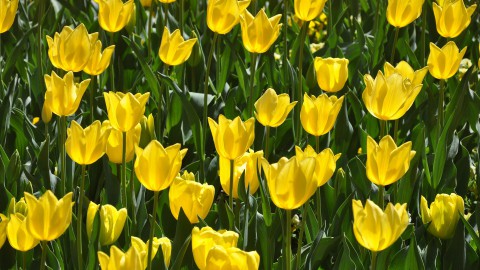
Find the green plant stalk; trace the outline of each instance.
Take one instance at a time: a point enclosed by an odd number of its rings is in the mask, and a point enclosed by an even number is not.
[[[165,27],[168,27],[168,4],[165,4],[163,5],[164,9],[164,23]]]
[[[42,63],[43,59],[42,52],[43,52],[42,47],[42,20],[44,16],[45,4],[45,0],[41,0],[39,1],[38,14],[38,37],[37,56],[37,64],[39,68],[40,72],[40,73],[43,77],[44,72],[43,71],[43,67]]]
[[[371,261],[371,270],[375,270],[376,268],[377,256],[377,252],[373,251],[371,253],[372,256]]]
[[[121,182],[121,186],[122,206],[128,209],[128,201],[126,187],[126,140],[127,134],[126,132],[122,132],[122,165]]]
[[[96,77],[98,76],[93,76],[92,74],[91,79],[90,96],[90,115],[91,123],[93,123],[95,119],[94,114],[94,107],[95,109],[94,103],[95,99],[94,99],[96,91]]]
[[[136,213],[135,198],[135,194],[134,175],[133,170],[130,175],[129,185],[130,185],[131,192],[131,196],[132,200],[130,204],[132,209],[131,208],[132,217],[132,221],[133,225],[132,226],[132,230],[136,230],[137,226]],[[130,167],[134,168],[134,162],[132,161],[131,165],[133,165]],[[132,232],[131,234],[133,234]]]
[[[426,52],[426,31],[427,33],[426,24],[426,18],[427,12],[422,12],[422,26],[421,45],[422,43],[421,50],[421,62],[422,66],[425,66]],[[423,8],[426,10],[428,6],[427,2],[425,2]]]
[[[392,48],[391,59],[391,64],[394,65],[395,56],[397,41],[398,41],[398,37],[400,28],[396,27],[395,30],[395,35]]]
[[[230,160],[230,175],[229,182],[230,180],[229,193],[229,205],[233,212],[233,188],[234,166],[234,160]],[[233,223],[232,222],[229,224],[233,226]],[[234,230],[233,229],[232,227],[228,229],[230,229],[230,230]]]
[[[22,252],[22,264],[23,270],[24,270],[28,269],[26,267],[27,264],[26,263],[26,252]]]
[[[180,19],[179,17],[180,22],[179,26],[181,34],[183,35],[184,33],[184,4],[185,0],[180,0]]]
[[[76,240],[77,246],[78,265],[79,269],[84,269],[83,266],[82,245],[82,225],[83,213],[84,193],[85,179],[86,169],[86,165],[82,165],[82,174],[81,178],[80,187],[79,204],[77,208],[78,211],[77,216],[77,242]]]
[[[388,128],[386,127],[387,123],[386,120],[383,120],[379,119],[380,125],[380,134],[379,139],[381,139],[389,132],[385,130]]]
[[[394,122],[394,140],[397,144],[398,134],[398,125],[399,119],[396,119]]]
[[[287,39],[288,27],[288,7],[289,1],[284,1],[284,5],[283,18],[284,22],[283,23],[283,43],[284,49],[282,61],[283,78],[283,80],[284,78],[283,87],[287,88],[289,83],[288,76],[288,68],[287,64],[288,58],[288,43]],[[293,92],[292,91],[291,96],[293,96]]]
[[[265,141],[265,145],[264,147],[265,151],[264,156],[265,154],[265,158],[268,162],[269,152],[269,147],[270,131],[270,126],[265,126],[266,132]]]
[[[66,193],[66,184],[67,180],[66,173],[66,151],[65,147],[66,137],[66,116],[61,116],[58,128],[59,128],[60,140],[60,148],[61,170],[61,177],[62,183],[60,193],[61,196],[64,196]],[[70,187],[69,191],[73,190]]]
[[[381,185],[379,185],[378,188],[378,193],[379,191],[378,198],[378,205],[381,209],[383,212],[384,208],[384,199],[385,187]]]
[[[318,223],[320,224],[320,228],[324,227],[323,226],[322,215],[322,211],[321,206],[322,208],[321,195],[321,187],[318,187],[316,191],[316,198],[315,196],[316,204],[316,212]],[[315,137],[316,145],[316,153],[318,154],[320,151],[320,137],[318,136]]]
[[[41,241],[42,253],[41,257],[40,270],[44,270],[45,268],[46,261],[46,257],[47,251],[46,252],[47,246],[47,241]]]
[[[329,36],[332,32],[333,28],[333,18],[332,5],[332,1],[334,0],[329,0],[327,1],[328,3],[329,13],[327,18],[328,20],[328,34]],[[303,46],[303,43],[302,44]]]
[[[378,0],[377,0],[377,4],[376,9],[374,16],[374,28],[375,32],[378,32],[379,19],[379,15],[380,7],[382,1]]]
[[[164,93],[165,93],[166,108],[165,119],[165,126],[163,129],[161,134],[163,135],[167,129],[167,117],[170,111],[170,95],[168,85],[164,84],[165,89]],[[164,69],[164,71],[165,75],[169,76],[169,67],[171,67],[167,64],[165,64]],[[163,137],[160,139],[162,139],[161,141],[163,144]],[[165,134],[168,136],[168,133]]]
[[[115,52],[114,51],[110,64],[109,69],[110,69],[110,73],[111,87],[110,91],[115,91],[114,73],[115,54]],[[110,45],[114,45],[114,33],[112,32],[110,32]]]
[[[150,270],[151,270],[152,266],[151,261],[152,250],[153,244],[153,239],[155,224],[156,215],[156,211],[158,203],[158,197],[159,191],[154,191],[154,199],[153,212],[150,221],[150,229],[149,240],[147,262],[147,269]]]
[[[149,9],[148,26],[148,59],[149,59],[153,56],[151,46],[152,33],[152,29],[153,11],[153,7],[155,3],[155,1],[152,1],[150,6]]]
[[[255,76],[256,70],[257,54],[255,53],[251,53],[251,59],[250,74],[250,90],[249,113],[249,117],[253,117],[253,109],[255,100],[254,97],[254,92]]]
[[[438,119],[439,131],[441,132],[444,126],[444,102],[445,96],[444,98],[445,92],[444,94],[445,88],[445,82],[444,80],[440,80],[439,94],[438,111]]]
[[[285,268],[286,270],[290,270],[291,268],[291,255],[292,257],[291,250],[291,210],[286,209],[286,219],[285,238]]]
[[[298,71],[299,69],[298,79],[297,98],[299,103],[296,107],[296,112],[297,110],[296,117],[296,128],[297,126],[296,135],[296,145],[300,144],[301,139],[302,127],[300,119],[300,112],[303,102],[303,79],[302,81],[303,73],[303,57],[304,45],[306,37],[306,34],[308,26],[308,22],[303,22],[303,24],[301,28],[300,38],[299,57],[299,64]]]
[[[305,228],[307,224],[308,209],[304,206],[301,207],[301,213],[302,211],[303,215],[300,228],[298,242],[297,247],[296,264],[295,269],[298,270],[300,269],[301,263],[301,253],[303,240]]]

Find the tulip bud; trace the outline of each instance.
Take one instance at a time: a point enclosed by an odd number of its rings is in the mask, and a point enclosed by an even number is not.
[[[52,116],[52,112],[45,103],[42,108],[41,117],[42,121],[46,124],[48,124],[51,120]]]
[[[246,10],[242,16],[240,21],[242,32],[242,36],[243,44],[246,50],[252,53],[263,53],[267,51],[276,40],[278,38],[282,24],[279,23],[282,16],[281,14],[268,18],[263,8],[262,8],[255,17]],[[258,31],[258,29],[262,29],[261,34]]]
[[[120,235],[123,229],[127,216],[127,212],[126,207],[118,210],[113,206],[108,204],[101,206],[99,216],[100,220],[100,224],[99,241],[101,246],[110,245],[116,242]],[[88,238],[90,238],[93,231],[93,224],[95,216],[100,206],[92,202],[89,203],[87,214],[87,222],[86,226]]]
[[[459,215],[464,215],[464,202],[462,197],[453,193],[451,194],[437,194],[434,202],[431,203],[429,209],[427,200],[422,195],[420,207],[422,220],[427,227],[429,233],[437,237],[443,239],[449,239],[454,236],[456,227],[460,217]]]
[[[18,6],[18,0],[0,0],[0,34],[5,32],[9,30],[11,27],[14,21],[16,14]]]
[[[191,54],[187,61],[187,64],[192,67],[195,67],[199,65],[203,57],[203,52],[200,47],[199,42],[195,42],[194,46],[193,46]],[[198,40],[198,38],[195,32],[193,30],[192,32],[192,36]]]

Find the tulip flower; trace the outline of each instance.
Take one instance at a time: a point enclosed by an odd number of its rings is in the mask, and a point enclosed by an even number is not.
[[[185,171],[182,177],[177,176],[173,182],[169,190],[169,204],[172,215],[178,220],[181,207],[191,223],[198,223],[199,221],[198,217],[204,219],[208,214],[214,200],[215,190],[214,186],[206,184],[202,184],[195,182],[193,173],[188,173]]]
[[[399,73],[402,77],[405,81],[405,79],[409,79],[411,83],[412,86],[415,87],[419,85],[422,85],[422,82],[424,78],[428,71],[428,67],[424,67],[416,71],[406,62],[405,61],[401,61],[394,67],[390,63],[386,62],[384,66],[384,77],[388,77],[395,73]]]
[[[177,0],[157,0],[160,2],[166,4],[175,2]]]
[[[0,0],[0,34],[5,32],[8,31],[11,27],[14,21],[16,14],[18,6],[18,0]]]
[[[51,121],[52,115],[52,111],[49,109],[48,104],[43,103],[45,104],[42,106],[41,119],[45,124],[47,124]]]
[[[2,247],[5,242],[7,235],[6,229],[7,230],[8,219],[5,215],[1,214],[0,215],[0,248]]]
[[[207,258],[210,251],[214,246],[222,246],[226,248],[232,247],[236,247],[239,235],[235,232],[222,230],[216,231],[211,228],[207,226],[200,229],[198,227],[194,227],[192,231],[191,241],[192,243],[192,251],[195,262],[197,266],[200,270],[206,269],[207,265]]]
[[[390,246],[397,241],[407,227],[409,222],[409,218],[407,210],[407,204],[398,204],[394,205],[390,203],[387,206],[385,212],[381,209],[373,202],[367,199],[367,200],[364,208],[360,200],[352,200],[353,215],[354,219],[353,224],[353,228],[354,234],[359,244],[368,249],[374,252],[382,251]]]
[[[416,152],[411,150],[412,142],[407,142],[398,147],[397,146],[391,136],[387,135],[381,139],[380,143],[378,145],[375,140],[369,136],[367,138],[367,151],[366,172],[368,179],[377,185],[386,186],[398,181],[408,170],[410,166],[410,162],[414,156]]]
[[[344,58],[328,58],[324,59],[320,57],[316,57],[314,63],[316,74],[318,84],[321,89],[327,92],[336,92],[341,90],[344,86],[348,78],[348,66],[349,60]]]
[[[422,7],[425,0],[388,0],[388,4],[386,12],[387,21],[393,26],[399,28],[404,27],[411,23],[415,20],[421,15],[422,11]]]
[[[26,216],[28,212],[28,207],[23,196],[17,203],[14,196],[13,198],[12,196],[8,209],[8,214],[11,215],[18,214],[16,213],[23,215],[21,216]]]
[[[375,79],[374,79],[368,74],[364,76],[366,87],[362,94],[362,98],[368,111],[375,117],[382,120],[396,120],[403,116],[410,108],[413,104],[423,85],[413,85],[411,81],[403,77],[398,73],[394,73],[387,77],[379,70]]]
[[[24,195],[28,207],[28,211],[26,223],[29,233],[35,238],[41,241],[51,241],[56,239],[62,235],[70,225],[72,217],[72,208],[73,204],[72,199],[73,194],[71,191],[59,200],[55,196],[49,189],[38,199],[30,193],[25,192]]]
[[[255,17],[247,10],[245,10],[240,20],[241,27],[243,44],[246,50],[252,53],[263,53],[267,51],[276,40],[278,38],[282,24],[279,23],[282,16],[281,14],[268,18],[263,8],[261,9]]]
[[[293,108],[296,105],[297,101],[290,103],[290,98],[288,94],[283,94],[277,95],[276,91],[272,88],[268,88],[265,92],[255,103],[255,110],[256,108],[255,116],[258,122],[265,126],[273,127],[277,127],[281,125],[285,120],[289,113]]]
[[[258,171],[260,170],[261,164],[260,162],[263,157],[263,151],[259,151],[255,152],[252,150],[250,150],[243,155],[235,159],[234,164],[233,184],[232,193],[233,198],[239,198],[238,193],[238,186],[240,179],[241,175],[244,174],[245,189],[249,188],[249,193],[253,195],[257,191],[259,187]],[[220,156],[219,159],[219,171],[220,181],[223,189],[230,197],[230,160]]]
[[[172,244],[170,240],[166,237],[158,238],[154,236],[152,247],[152,254],[150,259],[151,261],[154,259],[159,247],[161,247],[164,260],[166,266],[168,267],[170,263]],[[132,236],[131,239],[132,246],[136,249],[142,254],[143,260],[143,264],[146,269],[147,265],[147,256],[149,241],[145,243],[139,238]]]
[[[440,35],[446,38],[454,38],[460,35],[469,25],[471,21],[471,17],[476,8],[477,5],[475,4],[467,8],[463,0],[458,0],[454,1],[442,1],[441,6],[434,2],[433,5],[433,9],[436,25],[437,30]]]
[[[144,7],[150,7],[152,3],[152,0],[140,0],[141,5]]]
[[[244,122],[238,116],[234,120],[230,120],[221,115],[220,114],[218,124],[212,119],[208,117],[208,121],[216,149],[219,155],[230,160],[234,160],[245,153],[253,143],[255,134],[254,131],[254,127],[255,121],[253,117]]]
[[[100,206],[94,203],[95,202],[90,202],[87,213],[87,234],[90,239],[93,229],[93,224],[95,216],[98,211],[100,207],[100,211],[99,215],[100,221],[100,226],[99,241],[102,246],[110,245],[116,242],[120,235],[123,229],[127,216],[127,209],[125,208],[118,210],[113,206],[108,204]]]
[[[332,176],[335,171],[336,167],[336,161],[340,158],[341,154],[334,155],[333,151],[329,148],[325,149],[317,154],[313,148],[309,145],[302,151],[300,147],[295,146],[296,156],[299,161],[301,161],[307,158],[311,157],[315,158],[316,162],[313,178],[317,183],[318,187],[324,185]]]
[[[450,195],[446,194],[437,194],[434,202],[431,203],[429,209],[427,200],[422,195],[421,199],[421,203],[420,207],[422,220],[428,227],[428,232],[437,237],[443,239],[449,239],[454,236],[457,224],[461,215],[464,215],[464,202],[462,197],[452,193]]]
[[[98,39],[92,49],[92,53],[90,58],[87,64],[84,68],[83,71],[88,74],[94,76],[102,74],[106,70],[110,63],[113,53],[114,53],[115,45],[108,46],[102,53],[102,42]]]
[[[142,94],[138,93],[134,95],[131,93],[113,92],[104,93],[104,96],[110,124],[113,128],[118,130],[122,132],[126,132],[134,128],[140,121],[145,111],[145,106],[148,101],[150,94],[149,92]]]
[[[188,60],[192,52],[193,47],[197,41],[197,38],[189,39],[185,41],[179,29],[170,34],[170,33],[167,27],[165,26],[163,34],[159,51],[159,55],[161,60],[165,63],[171,66],[176,66],[181,64]]]
[[[441,49],[434,44],[430,42],[430,53],[427,62],[429,69],[430,74],[434,77],[438,79],[447,79],[453,76],[458,70],[461,61],[466,51],[466,47],[460,51],[455,42],[450,41],[445,45]]]
[[[306,132],[314,136],[320,136],[325,134],[329,132],[333,127],[344,100],[344,96],[337,98],[336,96],[332,96],[328,97],[325,93],[321,95],[316,98],[312,95],[311,97],[304,93],[304,101],[303,105],[301,109],[300,116],[301,123]]]
[[[120,0],[94,0],[99,4],[98,13],[98,20],[99,24],[105,31],[114,33],[119,31],[125,27],[129,21],[132,14],[134,10],[134,1],[130,0],[124,3]]]
[[[81,165],[88,165],[95,162],[104,155],[108,138],[110,133],[110,129],[102,129],[100,122],[97,120],[89,126],[84,129],[74,120],[71,124],[71,127],[67,131],[68,136],[65,143],[66,151],[72,160]]]
[[[220,245],[215,245],[208,254],[206,262],[206,270],[239,270],[250,269],[254,270],[259,268],[260,258],[259,254],[255,251],[247,252],[241,250],[235,247],[230,247],[226,248]]]
[[[101,270],[120,270],[141,269],[145,269],[145,264],[144,266],[141,252],[134,247],[130,247],[125,253],[115,246],[110,246],[110,256],[101,251],[97,252],[99,262]]]
[[[207,24],[211,31],[220,34],[225,34],[229,33],[234,26],[238,24],[240,20],[240,16],[249,5],[251,0],[209,0],[207,6]]]
[[[122,164],[123,138],[123,134],[122,132],[112,128],[108,137],[106,148],[106,153],[111,163]],[[141,134],[141,126],[139,122],[133,129],[126,132],[126,162],[132,161],[135,153],[135,145],[139,145]],[[102,124],[102,129],[107,129],[111,127],[109,120],[105,120]]]
[[[74,83],[74,76],[73,72],[69,72],[62,78],[57,75],[53,70],[51,75],[45,75],[44,78],[46,86],[45,101],[44,106],[47,106],[48,110],[59,116],[68,116],[74,114],[77,110],[81,101],[82,97],[86,90],[90,82],[90,79],[85,80],[80,83]]]
[[[316,159],[311,157],[307,157],[302,160],[300,160],[295,156],[289,159],[283,157],[276,163],[271,165],[265,160],[263,160],[262,165],[264,171],[271,199],[277,207],[287,210],[292,210],[300,207],[314,194],[318,186],[318,181],[314,177],[316,163]]]
[[[169,187],[178,174],[182,164],[182,160],[186,153],[187,149],[180,150],[181,146],[179,143],[165,148],[156,140],[152,140],[143,150],[136,145],[135,150],[137,157],[134,166],[135,173],[139,181],[144,185],[146,189],[153,191],[160,191]]]
[[[19,251],[23,251],[24,252],[33,249],[39,242],[39,240],[33,237],[29,232],[27,226],[26,217],[20,213],[10,214],[10,219],[7,226],[6,231],[10,245],[15,249]],[[0,238],[0,248],[1,246],[1,240]]]
[[[294,8],[296,17],[297,17],[303,21],[311,21],[316,18],[320,16],[327,0],[295,0],[294,3]]]
[[[65,71],[69,71],[78,72],[83,70],[88,63],[92,54],[95,49],[95,45],[98,38],[98,33],[88,34],[86,27],[82,24],[73,29],[68,26],[65,26],[60,33],[56,32],[53,39],[49,36],[46,37],[49,49],[48,50],[48,55],[53,66],[64,70]]]

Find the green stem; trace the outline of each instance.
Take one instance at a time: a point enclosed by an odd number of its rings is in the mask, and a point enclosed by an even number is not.
[[[285,238],[285,268],[286,270],[290,270],[291,268],[291,220],[291,210],[286,210],[286,219]]]
[[[257,54],[255,53],[251,53],[251,57],[250,76],[250,93],[249,112],[249,117],[253,117],[253,109],[255,100],[254,97],[254,88],[255,78]]]
[[[165,27],[169,28],[168,27],[168,4],[164,4],[164,21],[165,19],[164,23]]]
[[[150,6],[149,9],[148,26],[148,57],[149,59],[153,56],[151,46],[152,28],[153,10],[153,7],[155,3],[155,1],[152,1]]]
[[[376,9],[374,16],[374,29],[375,33],[378,32],[379,22],[379,14],[380,6],[382,1],[378,0],[377,0],[377,4]]]
[[[155,224],[156,215],[156,211],[158,203],[158,197],[159,191],[154,191],[154,199],[153,212],[150,221],[150,231],[149,240],[147,262],[147,269],[150,270],[151,270],[152,266],[151,261],[152,251],[153,243],[153,239]]]
[[[127,135],[126,132],[122,132],[122,166],[121,181],[121,185],[122,191],[121,189],[122,201],[122,207],[124,207],[128,209],[127,197],[126,186],[126,139]]]
[[[170,109],[170,97],[168,85],[164,84],[165,88],[164,94],[165,92],[166,109],[165,116],[167,116],[168,116]],[[165,122],[165,127],[163,128],[161,133],[162,135],[161,140],[160,140],[163,144],[163,134],[166,133],[165,136],[169,137],[168,136],[167,129],[166,125],[167,121],[166,117],[165,117],[164,124]],[[171,67],[167,64],[165,64],[164,67],[164,71],[165,75],[169,76],[169,67]]]
[[[383,120],[379,119],[380,123],[380,138],[378,139],[382,139],[386,134],[386,124],[387,124],[386,120]]]
[[[233,210],[233,186],[234,180],[233,182],[234,172],[234,160],[230,160],[230,175],[229,182],[230,180],[229,193],[229,205],[232,210]],[[228,229],[233,230],[233,228],[230,228]]]
[[[316,153],[318,154],[320,151],[320,136],[316,136],[315,139],[315,145]]]
[[[90,95],[90,113],[91,123],[93,123],[95,119],[94,114],[94,110],[95,106],[94,105],[96,89],[96,77],[98,76],[91,76],[91,80]]]
[[[377,256],[377,252],[373,251],[370,253],[372,254],[371,263],[371,270],[375,270],[376,268]]]
[[[136,194],[135,190],[134,173],[132,172],[131,171],[129,185],[130,185],[131,193],[131,201],[130,206],[131,204],[132,221],[133,225],[132,227],[132,231],[136,229],[137,228],[136,211],[135,203],[136,201],[135,194]],[[131,164],[132,165],[131,168],[133,168],[133,160]]]
[[[183,35],[184,31],[184,4],[185,0],[180,0],[180,22],[179,26],[181,34]]]
[[[299,57],[299,64],[298,68],[299,72],[297,77],[298,77],[297,97],[298,101],[299,104],[295,107],[297,112],[296,123],[297,130],[296,131],[296,143],[299,144],[301,140],[302,126],[300,122],[300,110],[302,106],[303,100],[303,59],[304,45],[306,37],[307,30],[309,22],[303,22],[303,24],[301,28],[300,38]]]
[[[268,162],[269,152],[269,147],[270,131],[270,126],[266,126],[265,129],[266,127],[265,145],[265,151],[264,156],[265,154],[265,158]]]
[[[59,129],[59,133],[61,137],[60,140],[61,170],[61,178],[62,182],[60,194],[62,196],[67,193],[66,192],[66,186],[67,182],[66,171],[66,151],[65,147],[66,137],[66,116],[61,116],[60,118],[60,122],[58,127]],[[73,190],[70,187],[69,191]]]
[[[283,27],[283,56],[282,60],[283,78],[284,80],[283,85],[287,90],[288,88],[289,82],[288,67],[287,63],[288,59],[288,42],[287,37],[289,27],[288,22],[288,5],[290,1],[283,1],[284,3],[283,20],[284,18]],[[292,90],[291,96],[293,96],[293,92]]]
[[[38,37],[37,56],[37,63],[39,70],[39,74],[43,76],[44,72],[43,73],[43,68],[42,61],[43,63],[43,58],[42,51],[43,53],[42,46],[42,20],[44,16],[45,2],[45,0],[41,0],[39,1],[38,14]]]
[[[427,12],[422,12],[422,25],[421,44],[422,44],[421,49],[421,62],[422,66],[425,66],[426,52],[426,31],[427,33],[426,26],[426,19]],[[424,5],[424,10],[426,10],[428,6],[427,2],[425,2]]]
[[[394,140],[397,144],[398,134],[398,124],[399,120],[397,118],[394,122]]]
[[[444,101],[445,97],[444,96],[445,86],[445,82],[446,81],[442,80],[440,82],[439,94],[438,111],[438,122],[440,133],[443,128],[444,124]]]
[[[297,246],[296,265],[295,269],[298,270],[300,269],[301,261],[301,253],[303,240],[305,228],[307,224],[307,220],[308,210],[306,206],[302,206],[301,209],[301,213],[302,211],[303,215],[300,228],[298,242]]]
[[[82,225],[83,213],[84,193],[85,177],[86,169],[86,165],[82,165],[82,173],[80,187],[79,204],[77,208],[78,213],[77,214],[77,247],[78,265],[79,269],[84,269],[83,266],[82,245]]]
[[[109,68],[110,70],[110,75],[111,87],[110,91],[115,91],[114,73],[115,54],[115,52],[114,51]],[[114,32],[110,32],[110,45],[114,45]]]
[[[378,188],[378,205],[382,210],[383,212],[384,208],[384,199],[385,187],[381,185],[379,185]]]
[[[398,37],[400,28],[396,27],[395,30],[395,35],[392,48],[391,59],[391,64],[394,65],[395,56],[397,41],[398,41]]]
[[[333,25],[333,19],[332,2],[334,0],[329,0],[327,1],[328,3],[329,13],[327,18],[328,20],[328,35],[332,35]],[[302,42],[301,44],[303,44]]]
[[[316,205],[316,211],[318,223],[321,229],[322,228],[323,228],[322,212],[321,189],[323,187],[318,187],[316,191],[316,197],[315,195]]]
[[[40,270],[44,270],[46,265],[45,266],[46,262],[47,246],[47,242],[45,241],[41,241],[42,252],[41,259]]]

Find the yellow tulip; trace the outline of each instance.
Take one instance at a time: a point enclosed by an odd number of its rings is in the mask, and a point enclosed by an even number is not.
[[[54,113],[59,116],[68,116],[74,114],[77,110],[80,104],[82,98],[90,82],[90,79],[85,80],[80,83],[74,83],[74,76],[73,72],[69,72],[62,78],[57,75],[53,70],[51,75],[45,75],[44,78],[46,86],[45,101],[44,106],[47,106],[49,111]]]
[[[182,64],[187,61],[190,56],[192,52],[193,47],[197,41],[197,38],[185,40],[184,39],[179,29],[170,34],[170,33],[167,27],[165,27],[164,30],[161,43],[159,50],[159,55],[161,60],[165,63],[171,66],[174,66]]]
[[[399,73],[402,77],[405,81],[405,79],[409,79],[411,83],[412,86],[415,87],[419,85],[422,85],[423,80],[428,71],[428,66],[422,68],[416,71],[406,62],[402,61],[398,63],[396,67],[387,62],[385,62],[384,69],[385,74],[383,76],[388,77],[395,73]]]
[[[207,6],[207,24],[211,31],[220,34],[225,34],[229,33],[234,26],[238,24],[240,20],[240,16],[249,5],[251,0],[209,0]]]
[[[160,191],[169,187],[178,174],[182,164],[182,160],[186,153],[187,149],[180,150],[181,146],[180,144],[175,144],[166,148],[163,147],[161,143],[156,140],[152,140],[143,150],[136,145],[135,150],[137,157],[134,166],[135,173],[139,181],[144,185],[146,189],[153,191]]]
[[[98,33],[88,34],[86,27],[82,24],[73,29],[68,26],[65,26],[60,33],[56,32],[53,39],[49,36],[46,36],[49,49],[48,50],[48,55],[52,64],[54,67],[68,71],[78,72],[83,70],[88,63],[95,48],[96,41],[98,40]]]
[[[26,217],[20,213],[10,214],[10,219],[7,226],[6,231],[10,245],[15,249],[19,251],[23,251],[24,252],[33,249],[40,241],[36,239],[28,232],[27,226]],[[0,240],[0,248],[1,246],[1,238]]]
[[[341,154],[334,155],[333,151],[329,148],[325,149],[317,154],[315,150],[308,144],[303,152],[300,147],[296,146],[295,147],[297,160],[301,161],[306,158],[312,157],[315,158],[316,162],[313,178],[317,182],[319,187],[325,184],[332,176],[335,171],[336,167],[336,161],[340,158]]]
[[[288,210],[292,210],[300,207],[314,194],[318,186],[318,181],[314,177],[316,163],[316,159],[311,157],[306,157],[302,160],[300,160],[295,156],[289,159],[282,157],[277,163],[269,165],[265,158],[262,162],[262,165],[265,175],[271,199],[277,207]]]
[[[387,21],[393,26],[399,28],[404,27],[411,23],[415,20],[421,15],[422,11],[422,7],[425,0],[388,0],[388,4],[386,12]]]
[[[198,227],[194,227],[192,231],[191,242],[192,240],[192,251],[195,262],[198,268],[201,270],[205,269],[208,266],[206,265],[208,254],[213,247],[217,245],[222,246],[226,248],[232,247],[236,247],[239,235],[235,232],[222,230],[216,231],[211,228],[207,226],[200,229]]]
[[[441,5],[436,4],[438,3],[433,3],[433,10],[436,24],[437,32],[442,36],[448,38],[454,38],[461,34],[469,25],[471,21],[471,17],[476,8],[477,5],[475,4],[467,8],[463,0],[458,0],[454,1],[450,0],[451,1],[442,1]]]
[[[90,202],[87,213],[87,222],[86,226],[88,238],[90,238],[93,231],[93,224],[95,216],[99,209],[100,208],[99,218],[100,222],[99,243],[103,246],[112,244],[116,242],[120,235],[123,229],[127,216],[127,209],[125,208],[118,210],[113,206],[108,204],[100,206],[94,203],[95,202]]]
[[[5,32],[8,31],[11,27],[14,21],[16,14],[18,6],[18,0],[0,0],[0,34]]]
[[[233,198],[238,198],[238,186],[240,179],[241,175],[244,174],[245,189],[249,188],[249,193],[253,195],[257,191],[259,187],[258,171],[259,171],[261,166],[261,162],[260,162],[263,157],[263,151],[259,151],[255,152],[251,149],[243,155],[235,159],[234,164],[233,187],[232,191],[233,195]],[[223,189],[227,195],[230,195],[230,160],[229,160],[221,156],[219,158],[219,171],[220,181]]]
[[[220,245],[215,245],[208,254],[206,264],[206,270],[241,270],[248,269],[253,270],[259,268],[260,259],[259,255],[256,251],[246,252],[239,249],[235,247],[230,247],[226,248]]]
[[[56,239],[62,235],[70,225],[72,217],[72,208],[73,204],[72,199],[73,194],[71,191],[59,200],[55,196],[49,189],[38,199],[30,193],[25,192],[24,194],[28,207],[28,212],[26,220],[27,229],[33,237],[41,241],[51,241]]]
[[[43,103],[45,104],[42,107],[41,118],[44,123],[47,124],[51,121],[52,115],[52,111],[49,109],[48,104]]]
[[[410,162],[414,156],[416,152],[411,150],[412,142],[407,142],[398,147],[397,146],[391,136],[387,135],[381,139],[378,145],[375,140],[369,136],[367,138],[367,150],[366,173],[369,180],[377,185],[386,186],[398,181],[408,170],[410,166]]]
[[[143,263],[142,255],[134,246],[130,247],[125,253],[115,246],[110,246],[110,256],[101,251],[97,252],[99,262],[101,270],[121,270],[144,269],[146,267]]]
[[[145,106],[150,96],[149,92],[142,94],[138,93],[134,95],[131,93],[113,92],[104,93],[104,96],[109,120],[112,127],[122,132],[126,132],[134,128],[140,121],[145,111]]]
[[[294,8],[296,17],[297,17],[303,21],[310,21],[320,16],[327,0],[295,0],[294,3]]]
[[[247,9],[244,12],[240,20],[242,35],[243,44],[246,50],[252,53],[263,53],[267,51],[276,40],[278,38],[282,24],[279,23],[282,16],[281,14],[268,18],[263,8],[261,9],[254,18]]]
[[[87,64],[83,70],[86,73],[93,76],[99,75],[103,73],[109,65],[116,45],[112,45],[108,47],[102,52],[102,42],[98,39],[93,47],[91,56]]]
[[[218,124],[212,118],[208,118],[209,125],[217,152],[221,156],[230,160],[234,160],[245,153],[251,146],[254,140],[255,133],[254,131],[255,121],[253,117],[244,122],[237,116],[234,120],[230,120],[221,115],[220,114]]]
[[[428,232],[437,237],[443,239],[449,239],[454,236],[456,227],[460,217],[460,215],[464,215],[464,202],[462,197],[454,193],[450,194],[437,194],[434,202],[431,203],[429,209],[427,200],[422,195],[421,200],[421,214],[423,223],[428,225]]]
[[[153,236],[152,251],[151,260],[154,259],[159,247],[161,247],[165,264],[168,267],[170,263],[172,245],[170,240],[166,237],[158,238]],[[131,239],[132,246],[139,251],[142,255],[143,260],[143,264],[146,269],[147,265],[147,259],[149,240],[145,243],[139,238],[132,236]]]
[[[326,58],[316,57],[314,63],[317,79],[318,84],[321,89],[327,92],[336,92],[341,90],[344,86],[348,78],[348,66],[349,60],[344,58]]]
[[[422,84],[417,85],[413,85],[411,81],[403,77],[398,73],[394,73],[387,77],[379,70],[375,79],[374,79],[368,74],[364,76],[366,87],[362,94],[362,98],[368,111],[375,117],[382,120],[396,120],[403,116],[410,108],[413,104],[417,96],[422,88]]]
[[[150,7],[152,3],[152,0],[140,0],[141,5],[144,7]]]
[[[134,1],[130,0],[124,3],[122,0],[94,0],[99,4],[98,13],[98,20],[99,24],[105,31],[110,32],[117,32],[124,28],[127,25],[134,10]]]
[[[290,103],[290,98],[288,94],[283,94],[277,95],[276,91],[272,88],[268,88],[262,96],[256,101],[254,105],[256,110],[255,115],[256,118],[262,125],[272,127],[277,127],[281,125],[285,120],[289,113],[293,108],[296,105],[297,101]]]
[[[8,215],[11,215],[19,213],[20,214],[24,216],[26,216],[28,212],[28,207],[25,201],[24,197],[22,197],[17,203],[15,197],[12,197],[12,198],[8,207]]]
[[[466,47],[460,51],[455,42],[450,41],[445,45],[441,49],[434,44],[430,42],[430,53],[427,62],[429,69],[430,74],[434,77],[438,79],[447,79],[453,76],[458,70],[461,61],[466,51]]]
[[[67,131],[68,136],[65,143],[66,151],[72,160],[81,165],[88,165],[95,162],[104,155],[108,138],[110,133],[110,129],[102,129],[100,122],[96,120],[89,126],[84,129],[74,120],[71,124]]]
[[[332,96],[328,97],[325,93],[321,95],[316,98],[312,95],[310,98],[305,92],[304,97],[304,102],[301,109],[300,116],[301,123],[306,132],[314,136],[320,136],[325,134],[329,132],[333,127],[344,100],[344,96],[337,98],[336,96]]]
[[[177,0],[158,0],[159,2],[167,4],[165,3],[172,3],[176,1]]]
[[[199,221],[198,217],[204,219],[208,214],[214,200],[215,190],[214,186],[206,184],[202,184],[195,182],[193,173],[189,174],[185,171],[182,177],[178,176],[176,177],[171,186],[169,192],[169,204],[172,215],[178,220],[180,209],[181,207],[191,223],[198,223]]]
[[[389,202],[384,212],[375,203],[368,199],[367,200],[364,208],[360,200],[352,200],[352,207],[354,219],[353,224],[353,228],[354,234],[359,244],[368,249],[375,252],[381,251],[387,248],[397,241],[407,227],[409,222],[409,218],[407,210],[407,204],[398,204],[394,205]]]
[[[123,133],[115,129],[111,129],[107,142],[106,147],[106,153],[110,161],[116,164],[122,164],[123,138]],[[129,162],[133,160],[135,152],[135,145],[138,145],[140,140],[141,134],[141,126],[139,122],[133,129],[126,132],[126,162]],[[102,129],[110,128],[111,126],[109,121],[105,120],[102,124]]]
[[[7,217],[4,215],[0,213],[0,248],[2,247],[5,242],[7,235],[7,225],[9,221]]]

